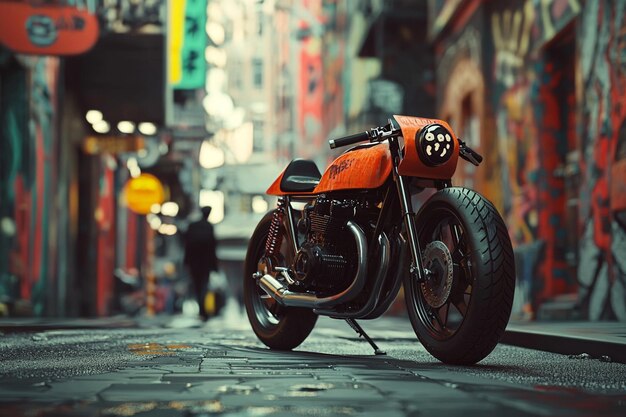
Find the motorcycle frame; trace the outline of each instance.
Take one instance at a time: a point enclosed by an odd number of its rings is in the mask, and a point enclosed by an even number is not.
[[[394,210],[395,204],[399,203],[402,220],[412,262],[409,271],[413,279],[421,283],[428,279],[430,271],[424,267],[421,255],[421,251],[415,219],[416,215],[413,208],[409,186],[414,177],[400,175],[398,170],[402,157],[398,135],[390,135],[387,139],[392,161],[392,170],[391,174],[394,184],[393,186],[388,180],[383,187],[387,188],[381,209],[369,247],[370,251],[376,246],[371,244],[384,235],[384,229],[389,223],[388,217]],[[405,265],[401,262],[395,277],[392,290],[384,300],[378,300],[382,289],[382,283],[373,282],[374,287],[378,287],[378,291],[372,291],[366,305],[370,305],[374,299],[375,304],[369,311],[363,314],[355,313],[340,313],[332,309],[313,309],[318,314],[344,319],[355,318],[368,319],[377,317],[383,313],[395,298],[401,282],[402,270]],[[291,204],[293,202],[308,202],[321,194],[287,194],[280,197],[284,200],[286,208],[286,231],[291,242],[295,257],[299,248],[299,244],[296,222]],[[433,180],[427,186],[440,190],[451,186],[451,180]],[[405,251],[401,250],[400,256],[404,259]],[[386,276],[376,278],[384,280]],[[385,146],[381,141],[378,146]]]

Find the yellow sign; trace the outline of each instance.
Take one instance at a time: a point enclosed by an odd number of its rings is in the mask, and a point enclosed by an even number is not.
[[[144,215],[149,214],[152,205],[163,203],[165,195],[163,186],[159,179],[152,175],[143,173],[137,177],[129,180],[126,184],[123,191],[126,201],[127,207],[132,211],[138,214]]]
[[[173,0],[170,2],[169,17],[168,15],[169,31],[169,52],[168,56],[169,60],[169,84],[176,84],[180,82],[182,78],[182,51],[184,34],[185,18],[185,0]]]

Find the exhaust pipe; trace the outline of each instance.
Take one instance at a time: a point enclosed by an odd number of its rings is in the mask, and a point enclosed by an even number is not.
[[[390,258],[389,241],[385,233],[383,231],[378,237],[378,249],[380,253],[380,260],[371,293],[369,297],[363,306],[359,310],[339,313],[332,310],[324,310],[318,309],[314,311],[318,314],[330,316],[334,318],[339,318],[346,319],[353,318],[355,319],[364,317],[371,313],[377,306],[382,290],[389,264]]]
[[[259,286],[270,296],[282,305],[290,307],[303,307],[315,309],[330,308],[349,301],[355,298],[361,291],[365,284],[367,272],[367,244],[365,235],[361,228],[354,222],[348,221],[345,225],[353,235],[355,239],[357,247],[357,270],[353,281],[348,288],[340,293],[331,296],[319,298],[315,295],[303,293],[296,293],[289,290],[279,281],[269,274],[263,275],[259,280]]]

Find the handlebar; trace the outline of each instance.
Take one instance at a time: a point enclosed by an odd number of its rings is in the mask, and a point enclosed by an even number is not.
[[[467,146],[463,141],[459,139],[460,149],[459,156],[469,162],[478,167],[484,158],[477,152]]]
[[[401,132],[401,130],[393,126],[391,119],[389,119],[388,124],[384,126],[372,128],[370,130],[351,135],[329,140],[329,145],[331,149],[351,145],[360,142],[368,141],[372,143],[376,142],[380,142],[388,138],[398,136]]]
[[[332,150],[336,148],[351,145],[360,142],[370,140],[371,137],[369,132],[366,131],[347,136],[329,140],[329,145]]]
[[[329,140],[329,145],[331,149],[350,145],[365,141],[376,142],[380,142],[390,137],[394,137],[401,134],[401,130],[393,126],[390,120],[388,125],[371,129],[370,130],[351,135]],[[483,158],[480,154],[469,147],[465,142],[458,138],[459,146],[459,156],[469,162],[478,167],[483,160]]]

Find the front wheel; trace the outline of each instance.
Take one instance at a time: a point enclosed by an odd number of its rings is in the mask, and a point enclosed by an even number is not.
[[[290,350],[301,344],[307,337],[314,327],[318,316],[309,309],[302,308],[286,307],[280,305],[260,288],[252,275],[258,271],[260,262],[263,258],[265,253],[265,245],[269,231],[272,218],[274,212],[269,212],[257,226],[250,240],[244,266],[243,289],[244,302],[248,318],[253,330],[259,339],[268,347],[280,350]],[[277,266],[286,266],[293,253],[291,242],[283,238],[281,245],[281,255],[275,261]],[[281,224],[281,235],[286,237],[285,228]]]
[[[408,313],[413,327],[420,341],[430,354],[445,363],[467,365],[476,363],[488,355],[496,346],[507,325],[512,306],[515,282],[514,257],[506,226],[494,206],[479,194],[469,189],[453,187],[441,190],[433,195],[422,207],[416,217],[416,223],[424,268],[428,270],[427,279],[421,284],[408,275],[404,282]]]

